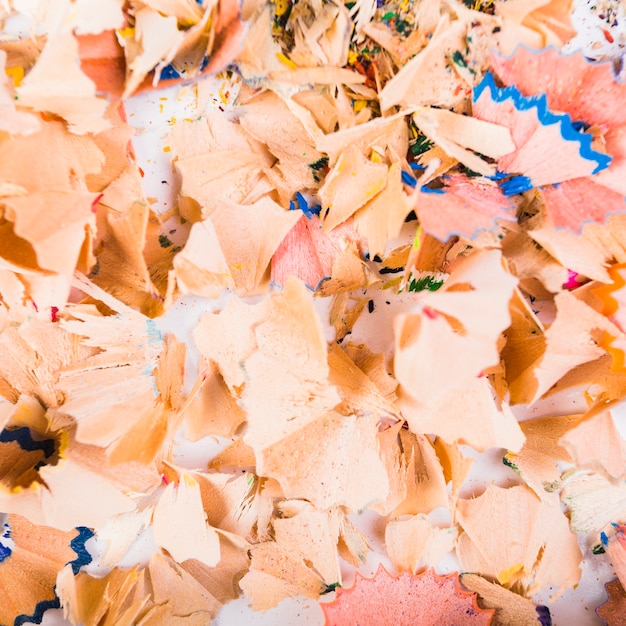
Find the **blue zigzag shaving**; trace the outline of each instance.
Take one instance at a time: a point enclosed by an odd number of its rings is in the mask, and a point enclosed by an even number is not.
[[[1,563],[5,560],[11,556],[12,552],[11,548],[0,543],[0,563]]]
[[[83,565],[89,564],[92,560],[92,556],[85,547],[86,542],[92,537],[94,536],[94,532],[90,529],[86,527],[77,527],[78,533],[79,533],[70,543],[70,547],[75,551],[77,558],[67,563],[72,566],[73,574],[77,575]]]
[[[8,558],[12,553],[11,549],[7,546],[0,544],[0,563]]]
[[[50,457],[55,451],[56,445],[54,439],[37,440],[33,439],[32,435],[29,428],[27,426],[11,429],[5,429],[0,432],[0,443],[4,443],[17,442],[22,449],[26,451],[34,451],[41,450],[44,454],[46,458]]]
[[[77,553],[77,558],[68,563],[72,568],[73,574],[77,575],[83,565],[89,564],[92,560],[92,556],[86,549],[85,544],[94,534],[92,530],[86,527],[77,527],[78,534],[70,543],[70,547]],[[55,597],[54,599],[41,601],[36,605],[32,615],[21,614],[15,618],[13,626],[21,626],[27,623],[41,624],[45,612],[50,609],[61,609],[59,597]]]
[[[33,615],[29,616],[24,614],[17,616],[14,621],[14,626],[21,626],[26,623],[30,623],[41,624],[45,612],[50,609],[60,609],[60,598],[56,597],[51,600],[47,600],[37,603],[34,610]]]
[[[535,108],[539,122],[545,126],[559,123],[559,129],[564,140],[578,142],[580,156],[597,164],[592,174],[596,174],[609,166],[611,159],[609,155],[593,150],[591,136],[580,131],[584,126],[577,122],[573,122],[569,114],[556,114],[549,110],[545,94],[527,97],[522,95],[515,85],[508,86],[503,88],[497,87],[493,73],[488,72],[479,84],[474,89],[472,102],[476,102],[485,90],[489,89],[493,101],[499,103],[510,99],[517,110],[524,111]],[[508,181],[502,184],[503,191],[507,194],[507,190],[510,186],[509,194],[519,193],[519,189],[524,190],[528,180],[524,181],[515,177],[511,185],[507,185]]]
[[[13,553],[10,547],[0,543],[0,563],[7,559]],[[11,539],[11,529],[8,523],[4,522],[4,529],[0,539]]]

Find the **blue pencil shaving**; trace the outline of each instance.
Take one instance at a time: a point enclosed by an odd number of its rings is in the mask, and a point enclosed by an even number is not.
[[[46,458],[50,457],[55,452],[56,446],[54,439],[37,440],[33,439],[29,427],[22,427],[13,429],[5,429],[0,432],[0,443],[5,443],[16,442],[24,451],[34,451],[41,450],[44,454]]]
[[[439,194],[444,194],[445,192],[443,188],[430,188],[426,186],[421,186],[420,188],[420,192],[424,193]]]
[[[401,172],[401,179],[403,183],[413,188],[415,188],[417,184],[417,179],[410,173],[403,170]]]
[[[509,196],[522,193],[533,188],[534,186],[530,178],[522,175],[518,175],[505,179],[501,179],[499,182],[499,186],[505,196]]]
[[[592,136],[580,131],[585,129],[585,123],[581,121],[573,122],[569,114],[563,113],[556,114],[549,110],[546,95],[525,96],[513,85],[501,88],[496,85],[493,73],[488,72],[480,83],[473,90],[473,103],[477,102],[484,91],[488,89],[493,101],[499,103],[510,100],[518,111],[526,111],[534,108],[539,122],[544,126],[558,124],[562,138],[567,141],[573,141],[578,143],[580,156],[596,163],[593,175],[608,167],[611,161],[611,156],[592,149]]]
[[[535,609],[537,613],[538,620],[541,626],[552,626],[552,620],[550,612],[548,607],[544,605],[536,605]]]
[[[93,560],[91,555],[85,547],[85,543],[94,536],[94,532],[90,529],[85,527],[78,527],[78,535],[70,542],[70,546],[75,552],[78,557],[68,563],[72,568],[73,574],[77,575],[83,565],[87,565]],[[13,622],[14,626],[19,626],[30,623],[41,624],[43,619],[44,613],[50,609],[61,609],[59,597],[56,597],[52,599],[39,602],[35,607],[32,615],[21,614],[17,616]],[[0,563],[9,557],[12,552],[11,548],[0,543]],[[5,529],[2,538],[9,538],[11,530],[9,524],[4,524]]]
[[[174,80],[188,77],[188,71],[186,62],[180,70],[176,69],[173,64],[170,63],[161,69],[159,76],[159,81],[166,80]],[[210,55],[205,55],[202,59],[199,69],[200,72],[204,71],[210,59]]]
[[[495,174],[486,178],[488,178],[493,181],[497,182],[506,178],[509,176],[506,172],[502,172],[498,170],[496,170]]]
[[[12,550],[10,546],[0,542],[0,563],[7,559],[12,553]],[[10,539],[11,529],[9,525],[6,522],[4,525],[4,531],[0,539]]]
[[[35,608],[33,615],[28,616],[24,614],[17,616],[14,621],[14,626],[21,626],[30,623],[41,624],[46,611],[50,609],[57,609],[61,608],[59,598],[57,597],[51,600],[46,600],[38,603]]]
[[[291,200],[289,206],[289,210],[301,210],[307,219],[311,219],[315,215],[319,215],[321,211],[322,206],[318,204],[310,206],[305,196],[300,192],[296,192],[295,196],[295,200]]]
[[[12,550],[7,546],[0,544],[0,563],[4,561],[6,559],[12,554]]]
[[[151,319],[147,319],[146,323],[148,338],[148,343],[161,343],[163,339],[162,333],[157,326],[155,321]]]
[[[159,397],[160,396],[160,392],[156,384],[156,378],[152,375],[153,369],[148,366],[142,373],[151,376],[151,385],[153,393],[155,397]]]
[[[162,69],[160,75],[160,80],[176,79],[181,77],[180,73],[176,70],[172,64],[169,64]]]
[[[78,574],[82,566],[89,564],[93,560],[92,556],[86,548],[85,543],[94,536],[94,532],[90,529],[86,527],[77,527],[76,529],[79,534],[70,542],[70,546],[77,556],[77,558],[67,563],[67,564],[71,565],[74,575]]]

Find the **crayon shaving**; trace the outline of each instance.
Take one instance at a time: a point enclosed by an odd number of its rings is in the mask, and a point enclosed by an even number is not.
[[[626,516],[624,410],[626,215],[624,86],[602,48],[592,63],[571,21],[585,3],[432,0],[357,2],[278,1],[105,0],[94,13],[85,2],[2,3],[0,52],[0,512],[7,514],[0,543],[0,623],[39,622],[46,610],[59,607],[70,624],[219,624],[231,601],[243,597],[254,611],[269,611],[288,598],[310,598],[329,624],[371,620],[384,624],[437,623],[548,624],[584,596],[595,599],[606,582],[609,600],[586,606],[611,625],[624,606]],[[163,142],[144,159],[139,147],[152,130],[129,125],[139,111],[139,93],[159,110]],[[607,1],[589,8],[607,45],[617,43],[623,11]],[[171,194],[157,203],[152,170],[158,156],[166,168],[158,183]],[[582,572],[602,565],[618,578],[588,583]],[[137,537],[148,544],[145,558],[136,555]],[[18,18],[29,27],[13,35]],[[203,458],[185,457],[188,445]]]

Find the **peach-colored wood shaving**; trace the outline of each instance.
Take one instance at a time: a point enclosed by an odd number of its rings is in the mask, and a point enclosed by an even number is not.
[[[406,496],[393,511],[391,515],[395,517],[406,514],[428,513],[440,506],[448,506],[446,484],[442,467],[428,438],[422,435],[416,435],[407,430],[403,429],[399,433],[399,444],[403,460],[403,464],[406,468]]]
[[[161,293],[157,286],[153,283],[146,253],[146,242],[151,237],[150,222],[155,216],[149,208],[143,193],[140,174],[136,167],[129,166],[104,189],[98,205],[97,218],[100,236],[95,243],[95,250],[98,266],[97,274],[93,278],[95,283],[127,304],[139,309],[151,318],[161,314],[164,308],[165,293]],[[122,255],[128,262],[120,269],[118,260]]]
[[[468,589],[478,594],[478,605],[482,608],[496,609],[491,623],[495,626],[535,626],[542,623],[541,619],[546,617],[548,610],[545,606],[537,605],[532,601],[497,584],[489,581],[475,574],[464,573],[459,576],[462,585]]]
[[[27,112],[17,110],[14,101],[14,89],[5,73],[5,65],[7,56],[5,50],[0,50],[0,69],[3,73],[0,77],[0,111],[2,115],[0,123],[0,128],[6,132],[11,132],[15,134],[29,134],[37,131],[40,127],[40,123],[37,117]]]
[[[284,598],[299,594],[316,598],[325,586],[321,578],[307,566],[301,556],[295,554],[273,542],[266,542],[253,547],[251,551],[252,557],[251,567],[241,580],[239,584],[252,606],[257,610],[266,610],[276,605]]]
[[[626,511],[626,487],[621,483],[616,485],[600,474],[591,473],[578,475],[569,480],[563,488],[561,498],[568,505],[571,522],[572,531],[586,533],[594,532],[598,533],[610,523],[624,518]]]
[[[388,169],[385,187],[375,196],[354,212],[354,222],[356,230],[367,240],[368,250],[371,257],[384,253],[387,241],[395,239],[399,235],[403,222],[412,209],[412,203],[403,189],[401,181],[401,168],[399,163],[392,163]]]
[[[181,190],[181,196],[190,198],[199,204],[200,210],[200,216],[205,219],[218,210],[224,200],[229,200],[238,203],[244,201],[253,188],[264,165],[263,160],[256,154],[239,150],[231,149],[227,150],[218,150],[185,158],[180,158],[175,161],[175,167],[183,182]],[[187,211],[183,215],[191,219],[194,215]]]
[[[335,412],[330,412],[322,415],[309,424],[257,453],[259,473],[275,476],[289,498],[301,497],[307,492],[310,500],[320,508],[326,508],[336,505],[345,505],[349,510],[357,511],[386,500],[389,487],[387,474],[378,454],[377,435],[377,417],[373,415],[358,417],[351,415],[345,416]],[[327,442],[313,447],[309,444],[310,440]],[[361,479],[364,475],[368,476],[367,484]]]
[[[497,579],[502,584],[508,587],[518,583],[524,589],[542,588],[548,585],[553,585],[555,596],[579,580],[581,573],[579,567],[581,555],[575,535],[569,531],[567,519],[558,506],[542,503],[530,489],[524,486],[516,486],[506,489],[490,485],[482,496],[470,500],[460,499],[457,504],[457,519],[464,532],[460,537],[457,546],[457,554],[464,569]],[[484,514],[492,520],[488,528],[479,521]],[[514,542],[509,537],[517,537]]]
[[[558,466],[558,462],[571,462],[572,458],[567,449],[560,443],[562,438],[567,437],[569,431],[574,430],[581,420],[580,415],[554,417],[533,419],[522,422],[521,427],[525,437],[524,447],[517,452],[508,452],[505,457],[505,462],[518,472],[527,484],[544,503],[553,502],[558,499],[557,492],[561,482],[561,471]]]
[[[474,253],[463,261],[438,292],[417,296],[414,313],[397,316],[394,327],[396,339],[395,374],[406,391],[420,403],[431,402],[455,387],[466,385],[486,368],[497,363],[497,340],[499,335],[510,323],[508,305],[516,280],[502,268],[501,254],[496,250]],[[489,319],[483,316],[484,306],[490,310]]]
[[[366,158],[355,148],[350,148],[341,154],[336,164],[327,177],[324,185],[320,190],[324,220],[324,228],[330,230],[344,221],[358,209],[374,198],[385,186],[387,182],[387,167],[380,163],[373,162]]]
[[[468,237],[475,237],[482,231],[496,231],[500,222],[505,226],[513,219],[515,204],[501,192],[497,185],[483,179],[477,181],[454,175],[446,176],[446,184],[441,193],[418,193],[415,202],[423,230],[443,242],[447,241],[451,235],[462,235]],[[460,214],[464,217],[462,224],[457,221]]]
[[[14,623],[18,616],[25,614],[30,615],[34,614],[37,603],[45,600],[52,601],[55,596],[54,588],[57,573],[67,562],[76,557],[70,546],[70,542],[76,535],[75,531],[64,532],[45,526],[37,526],[18,515],[10,515],[3,528],[3,538],[10,537],[14,544],[13,549],[3,549],[2,569],[3,583],[0,592],[0,619],[4,623]]]
[[[341,583],[341,576],[337,551],[340,517],[339,513],[336,509],[329,512],[318,510],[310,504],[303,501],[286,501],[280,502],[278,510],[279,516],[273,522],[276,543],[292,552],[301,554],[304,558],[320,575],[326,584]]]
[[[217,297],[224,288],[234,289],[234,280],[231,274],[228,262],[221,247],[215,226],[212,221],[207,220],[193,224],[185,247],[174,259],[173,264],[176,274],[176,280],[178,287],[182,293],[191,293],[205,297]]]
[[[177,618],[186,620],[193,624],[200,624],[204,620],[209,620],[216,615],[221,603],[210,595],[201,583],[172,559],[157,553],[152,558],[148,567],[149,577],[152,588],[152,600],[155,607],[147,614],[146,624],[154,624],[172,622]]]
[[[449,16],[444,14],[441,18],[427,46],[411,59],[386,85],[380,95],[382,108],[386,109],[399,104],[404,106],[421,105],[452,106],[460,100],[458,94],[459,90],[469,91],[462,78],[454,75],[446,81],[441,79],[442,74],[446,72],[446,57],[453,50],[459,48],[462,44],[466,27],[460,20],[451,23]]]
[[[171,482],[166,488],[154,509],[152,524],[156,544],[168,551],[174,559],[180,562],[194,558],[210,566],[216,565],[220,561],[218,535],[214,528],[210,527],[205,521],[199,484],[191,474],[183,473],[178,482]]]
[[[352,360],[345,350],[336,344],[330,347],[328,356],[330,369],[329,379],[330,383],[336,386],[342,397],[344,411],[364,414],[374,411],[382,417],[400,419],[399,413],[392,403],[385,398],[375,384]]]
[[[296,191],[317,187],[310,164],[314,163],[324,156],[315,147],[315,137],[311,137],[308,129],[302,122],[276,94],[266,91],[248,101],[243,108],[240,123],[244,130],[252,137],[266,146],[268,151],[275,157],[276,162],[271,170],[276,174],[274,181],[280,194],[289,200]],[[277,134],[274,129],[281,127],[281,132]]]
[[[431,524],[424,515],[420,514],[409,518],[403,518],[390,522],[385,528],[385,542],[387,550],[392,561],[400,570],[408,570],[414,574],[423,567],[432,567],[453,549],[457,534],[457,527],[445,528],[439,528]]]
[[[615,479],[622,478],[626,470],[626,443],[617,428],[611,411],[605,411],[585,421],[568,431],[561,437],[560,442],[571,454],[575,463],[579,467],[602,472],[610,478]]]
[[[233,443],[228,446],[211,460],[209,467],[213,469],[216,468],[233,466],[238,467],[251,467],[256,465],[256,461],[254,453],[251,447],[244,443],[243,439],[236,439]]]
[[[220,537],[228,536],[230,541],[237,543],[239,547],[244,547],[248,544],[240,539],[249,536],[258,518],[259,512],[258,482],[252,472],[241,471],[238,475],[230,475],[223,473],[194,473],[193,478],[199,485],[203,508],[206,513],[208,522],[212,527],[220,529]]]
[[[534,297],[542,299],[547,296],[546,292],[557,293],[568,280],[567,270],[548,254],[546,250],[539,248],[526,233],[512,231],[502,240],[503,252],[507,258],[511,268],[520,279],[520,286],[528,293]]]
[[[208,364],[201,372],[181,411],[185,421],[187,437],[192,441],[214,434],[225,436],[232,436],[240,425],[245,419],[245,413],[239,406],[224,382],[223,378],[214,364]]]
[[[110,125],[104,117],[107,101],[96,97],[94,84],[82,71],[78,63],[78,42],[72,34],[65,32],[58,32],[50,36],[35,66],[16,90],[21,105],[35,110],[57,115],[66,120],[71,131],[78,134],[93,133],[103,131]]]
[[[73,622],[94,626],[99,623],[113,624],[114,623],[129,624],[139,616],[150,597],[146,588],[145,571],[134,568],[127,570],[115,568],[103,578],[96,578],[82,572],[74,578],[71,568],[68,566],[59,572],[57,579],[57,592],[63,604],[65,616]]]
[[[394,155],[401,158],[406,152],[408,140],[408,132],[404,121],[404,111],[384,118],[376,118],[368,122],[329,133],[317,140],[316,148],[329,156],[329,164],[334,165],[342,153],[353,147],[360,151],[363,155],[369,157],[372,149],[376,148],[383,155],[387,149]]]
[[[245,439],[258,453],[262,448],[297,430],[338,403],[339,395],[328,383],[327,347],[322,335],[321,325],[313,310],[311,297],[302,283],[294,279],[289,279],[283,291],[256,305],[247,305],[233,297],[220,315],[205,315],[195,332],[195,340],[202,353],[217,364],[227,385],[241,398],[241,404],[247,413],[249,426]],[[221,346],[214,341],[216,330],[223,340]],[[271,421],[265,420],[268,410],[274,416]],[[294,416],[292,403],[301,407]]]
[[[213,225],[236,289],[243,293],[254,293],[263,283],[271,258],[281,241],[298,220],[299,216],[297,212],[285,211],[269,197],[265,197],[250,205],[239,205],[224,201],[219,209],[209,218]],[[264,229],[265,234],[260,236]]]
[[[512,388],[526,390],[525,394],[520,394],[519,401],[534,402],[548,391],[550,387],[575,366],[594,360],[603,355],[604,351],[598,344],[604,331],[615,337],[621,336],[621,332],[608,320],[580,301],[571,293],[564,291],[555,296],[557,311],[555,320],[545,333],[546,346],[545,351],[528,369],[521,373],[520,377],[510,383]],[[576,331],[579,340],[575,348],[571,342],[571,336]]]

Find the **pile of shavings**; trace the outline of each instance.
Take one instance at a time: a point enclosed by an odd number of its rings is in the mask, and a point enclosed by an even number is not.
[[[72,624],[207,624],[227,602],[242,595],[261,612],[289,597],[329,595],[366,561],[376,542],[359,528],[360,513],[378,516],[384,555],[396,571],[416,574],[454,553],[464,588],[426,575],[412,581],[379,573],[380,588],[419,588],[429,604],[442,588],[486,624],[548,624],[550,608],[536,606],[533,595],[548,591],[553,601],[579,584],[583,561],[610,564],[618,579],[599,615],[611,624],[626,584],[626,443],[619,428],[619,408],[626,394],[626,86],[615,78],[612,62],[591,63],[581,54],[558,51],[574,36],[568,0],[419,1],[217,0],[99,0],[97,12],[88,0],[13,2],[0,2],[0,510],[7,514],[0,543],[0,624],[40,623],[44,611],[57,606]],[[134,93],[177,83],[192,85],[199,103],[197,116],[171,121],[168,141],[177,206],[165,216],[153,211],[133,149],[124,104]],[[158,322],[186,294],[216,301],[193,330],[192,347],[159,330]],[[203,468],[185,468],[175,462],[176,436],[182,431],[190,442],[220,436],[231,442]],[[484,453],[500,458],[507,481],[472,491],[468,479],[475,457]],[[375,334],[391,338],[382,351],[350,338],[384,301],[394,306]],[[235,97],[225,110],[208,107],[208,76],[220,71]],[[148,530],[156,547],[149,561],[121,567],[137,535]],[[98,576],[83,569],[92,558],[85,544],[93,534],[101,550]],[[188,347],[201,354],[193,385],[185,386]],[[566,393],[573,401],[565,415],[546,400]],[[27,31],[11,36],[17,19],[27,19]]]

